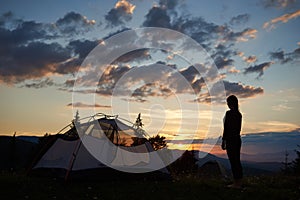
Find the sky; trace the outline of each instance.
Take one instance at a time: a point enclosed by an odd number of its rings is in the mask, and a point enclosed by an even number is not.
[[[300,2],[295,0],[262,0],[246,1],[232,0],[224,1],[218,0],[208,1],[186,0],[138,0],[102,1],[93,0],[83,1],[75,0],[69,1],[1,0],[0,15],[0,88],[1,95],[0,106],[0,135],[11,135],[15,132],[19,135],[43,135],[47,133],[54,134],[71,121],[76,110],[80,110],[80,116],[84,118],[87,114],[98,112],[117,115],[134,122],[138,113],[142,113],[144,128],[150,135],[161,134],[168,138],[181,140],[194,138],[217,137],[222,134],[222,120],[227,108],[224,102],[227,95],[235,94],[239,99],[240,110],[243,115],[242,134],[269,132],[292,132],[300,128],[300,86],[299,82],[300,62]],[[107,48],[112,41],[120,34],[148,27],[156,27],[165,28],[184,34],[203,48],[201,56],[187,48],[183,51],[173,47],[162,49],[137,48],[136,43],[143,36],[141,31],[130,47],[136,47],[136,50],[121,55],[108,65],[91,69],[85,62],[94,48]],[[96,78],[96,93],[87,88],[93,85],[87,85],[83,91],[76,91],[76,87],[93,74]],[[208,81],[215,81],[212,89],[221,81],[226,92],[221,95],[222,101],[212,95]],[[167,34],[156,38],[155,42],[167,46],[167,42],[180,43]],[[186,59],[181,55],[191,55],[200,60],[197,64]],[[209,68],[215,65],[218,74],[211,75]],[[130,43],[131,37],[123,38],[120,43]],[[119,93],[114,91],[119,87],[123,90]],[[206,76],[205,78],[198,72],[202,70]]]

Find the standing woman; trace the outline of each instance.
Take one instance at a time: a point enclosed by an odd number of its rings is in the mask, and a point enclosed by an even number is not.
[[[230,110],[227,111],[224,120],[224,128],[222,140],[222,149],[227,151],[227,155],[229,159],[234,180],[233,184],[228,186],[228,187],[233,188],[241,188],[242,186],[243,171],[242,166],[240,160],[241,140],[240,131],[241,133],[242,116],[239,110],[238,100],[236,96],[232,95],[227,98],[227,104]]]

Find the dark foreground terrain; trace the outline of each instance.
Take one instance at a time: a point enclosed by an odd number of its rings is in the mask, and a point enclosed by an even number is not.
[[[128,181],[124,180],[117,181],[85,180],[70,180],[66,182],[62,180],[51,178],[28,177],[24,175],[7,172],[2,171],[0,175],[0,193],[1,199],[92,199],[145,199],[191,199],[207,199],[232,199],[254,200],[261,199],[274,200],[278,199],[291,200],[300,200],[300,178],[298,177],[280,175],[266,176],[253,176],[245,178],[245,188],[241,190],[229,189],[225,187],[230,181],[212,178],[198,178],[186,176],[182,177],[177,177],[172,180],[157,181],[141,180],[143,181],[132,180]]]

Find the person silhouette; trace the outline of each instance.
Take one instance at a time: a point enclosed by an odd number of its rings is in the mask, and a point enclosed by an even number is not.
[[[242,143],[240,135],[242,122],[242,115],[239,110],[238,100],[236,96],[232,95],[227,98],[227,104],[230,110],[227,111],[224,118],[224,127],[222,140],[222,144],[221,146],[223,150],[226,150],[229,159],[234,180],[233,184],[227,186],[230,188],[241,188],[242,186],[243,171],[240,159],[240,155],[241,145]]]

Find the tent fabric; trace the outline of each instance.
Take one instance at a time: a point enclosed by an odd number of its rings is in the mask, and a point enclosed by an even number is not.
[[[80,138],[68,140],[64,137],[58,137],[56,140],[36,164],[33,169],[49,168],[60,169],[64,169],[68,171],[75,171],[91,169],[111,168],[109,166],[119,170],[128,172],[129,168],[133,173],[139,172],[143,172],[147,169],[147,171],[154,171],[150,169],[158,169],[158,166],[164,166],[163,162],[157,152],[155,152],[149,142],[133,147],[127,146],[119,146],[114,144],[110,141],[106,132],[108,130],[112,134],[117,134],[125,130],[136,130],[116,119],[109,119],[103,118],[82,124],[83,130],[86,130],[85,135]],[[73,127],[64,134],[67,135],[72,131],[76,131],[75,127]],[[163,168],[159,171],[168,174],[167,168]],[[92,132],[98,132],[97,138],[93,136]],[[100,125],[102,130],[98,130],[99,126],[94,125],[98,122]]]
[[[68,169],[70,166],[71,159],[74,151],[79,144],[80,140],[71,141],[67,141],[60,138],[57,139],[57,140],[44,155],[34,167],[34,169],[41,168],[57,168]],[[88,152],[84,146],[81,146],[77,155],[75,159],[76,159],[73,165],[73,170],[79,170],[92,168],[96,168],[107,167],[98,161]]]
[[[114,145],[107,140],[102,140],[89,136],[85,136],[84,143],[89,145],[89,151],[81,142],[80,140],[68,141],[58,138],[57,140],[42,157],[34,167],[33,169],[44,168],[60,168],[68,170],[72,161],[73,156],[75,156],[71,171],[98,168],[106,168],[108,167],[99,160],[102,160],[113,166],[119,168],[118,169],[131,167],[133,172],[139,172],[146,167],[149,169],[154,169],[158,166],[163,166],[162,161],[158,154],[154,151],[149,151],[149,144],[145,144],[134,147],[119,147]],[[98,148],[99,154],[95,155],[96,157],[100,155],[102,158],[96,158],[89,152],[90,149],[93,153],[93,151]],[[160,170],[166,174],[167,170]],[[76,153],[77,148],[78,152]],[[109,150],[113,149],[113,151]]]

